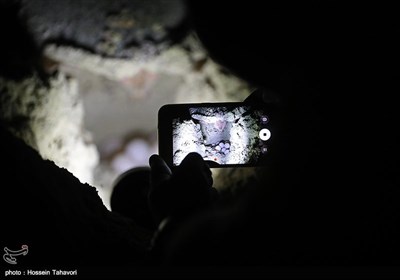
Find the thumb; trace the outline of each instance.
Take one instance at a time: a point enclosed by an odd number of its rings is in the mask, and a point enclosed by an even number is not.
[[[170,179],[172,173],[170,169],[163,159],[158,155],[155,154],[151,156],[149,160],[149,164],[151,168],[150,175],[150,180],[151,188],[156,188],[161,184],[166,181]]]

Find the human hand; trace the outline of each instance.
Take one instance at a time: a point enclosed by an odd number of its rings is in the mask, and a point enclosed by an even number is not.
[[[211,203],[218,195],[216,189],[212,187],[213,182],[211,170],[200,155],[196,153],[189,153],[179,166],[172,172],[163,159],[157,155],[152,155],[149,160],[151,169],[150,188],[148,200],[150,208],[157,223],[161,222],[165,218],[169,216],[180,216],[189,214]]]

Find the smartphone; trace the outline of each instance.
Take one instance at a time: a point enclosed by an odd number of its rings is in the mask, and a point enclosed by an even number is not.
[[[201,155],[211,168],[226,167],[258,166],[266,164],[273,134],[271,130],[271,117],[265,105],[249,104],[241,102],[231,102],[227,103],[207,103],[173,104],[164,105],[158,112],[158,132],[159,154],[171,168],[178,166],[188,153],[195,152]]]

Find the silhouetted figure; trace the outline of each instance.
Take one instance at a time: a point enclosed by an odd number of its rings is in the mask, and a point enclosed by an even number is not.
[[[399,266],[400,207],[399,136],[397,128],[400,119],[396,102],[400,84],[398,47],[399,24],[392,9],[380,8],[373,6],[346,5],[333,2],[297,4],[272,3],[265,7],[258,4],[245,5],[240,3],[202,5],[191,1],[198,35],[214,58],[234,72],[277,96],[278,100],[260,92],[249,101],[275,103],[279,113],[269,121],[276,124],[270,146],[270,165],[258,170],[263,179],[259,181],[255,192],[237,198],[229,204],[215,207],[193,216],[181,224],[165,228],[164,236],[169,236],[160,258],[163,265],[194,266],[230,267],[225,272],[238,266],[263,268],[254,271],[264,273],[283,266],[288,268],[314,266],[314,271],[327,266],[332,268],[344,266],[349,269],[354,266]],[[367,272],[363,269],[352,272]]]

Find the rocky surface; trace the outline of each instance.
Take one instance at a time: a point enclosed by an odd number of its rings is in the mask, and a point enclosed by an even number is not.
[[[92,142],[90,133],[83,127],[83,104],[79,95],[76,81],[60,73],[49,80],[49,86],[44,85],[37,75],[19,82],[11,81],[0,77],[0,120],[16,135],[38,151],[43,158],[52,160],[59,166],[67,169],[83,182],[93,183],[93,171],[98,162],[98,151]]]
[[[143,58],[134,56],[130,59],[112,58],[105,58],[77,48],[53,45],[48,45],[44,51],[45,55],[52,60],[59,62],[59,70],[73,77],[78,81],[79,91],[82,96],[85,113],[85,126],[93,135],[93,139],[100,151],[100,155],[103,160],[95,171],[95,183],[107,205],[110,194],[110,187],[121,171],[116,171],[115,166],[134,167],[136,163],[129,160],[130,156],[124,152],[124,143],[133,135],[145,133],[144,138],[156,139],[157,123],[157,111],[162,105],[170,103],[243,101],[249,93],[249,86],[241,80],[230,74],[208,57],[207,53],[195,36],[190,35],[180,44],[171,47],[152,57]],[[230,120],[234,116],[225,115]],[[152,150],[149,156],[156,151]],[[215,170],[215,174],[221,171]]]
[[[2,156],[2,178],[3,182],[1,190],[0,217],[5,229],[0,242],[2,248],[7,247],[11,249],[18,248],[23,244],[29,247],[29,253],[22,258],[18,258],[18,267],[31,269],[36,266],[48,269],[52,268],[75,267],[73,268],[119,265],[137,265],[142,263],[151,234],[131,221],[107,210],[98,195],[95,188],[81,183],[70,173],[65,169],[57,167],[52,161],[43,160],[37,152],[15,137],[0,124],[0,134],[2,141],[0,148]]]
[[[26,19],[28,28],[33,35],[37,45],[41,47],[50,42],[78,47],[103,56],[112,57],[126,57],[151,56],[163,50],[182,36],[181,28],[186,16],[186,8],[183,1],[159,1],[121,0],[117,1],[99,0],[76,1],[72,0],[58,0],[56,4],[50,0],[38,0],[34,1],[24,0],[22,4],[21,16]]]
[[[11,85],[16,88],[29,84],[42,92],[33,103],[35,108],[32,113],[25,112],[26,103],[14,97],[4,101],[4,117],[10,128],[32,146],[36,148],[44,158],[52,159],[60,166],[65,167],[83,182],[88,182],[96,186],[106,205],[111,191],[110,187],[121,171],[139,163],[126,160],[130,158],[124,145],[134,140],[132,136],[137,132],[144,133],[147,138],[154,139],[156,135],[156,121],[158,108],[167,103],[195,102],[242,101],[249,93],[249,86],[213,61],[192,33],[181,41],[178,37],[185,34],[185,5],[180,1],[155,1],[127,1],[58,1],[56,6],[52,1],[39,0],[35,1],[21,1],[22,9],[16,8],[21,25],[18,34],[24,34],[25,41],[12,36],[6,27],[7,17],[1,17],[5,33],[14,45],[2,45],[5,60],[4,71],[0,71],[1,76],[10,76],[10,72],[23,73],[25,79]],[[47,74],[60,73],[51,79],[49,86],[45,90],[38,80],[47,81],[43,75],[32,76],[32,72],[40,73],[35,66],[43,66]],[[52,111],[41,102],[40,98],[48,98],[56,110]],[[109,155],[102,154],[113,143],[121,143]],[[98,158],[96,147],[100,152],[101,163],[97,166]],[[3,86],[10,81],[4,77]],[[148,150],[149,155],[155,152],[153,148]],[[51,94],[46,97],[46,90]],[[27,90],[18,88],[19,92]]]

